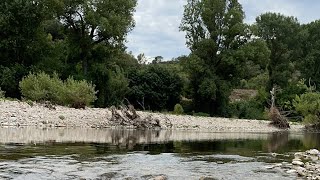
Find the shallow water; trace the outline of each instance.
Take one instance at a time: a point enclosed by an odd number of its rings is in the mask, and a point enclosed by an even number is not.
[[[272,163],[290,162],[294,152],[315,148],[320,149],[320,133],[297,133],[291,134],[287,132],[266,134],[252,133],[219,133],[192,131],[145,131],[114,129],[103,130],[89,129],[46,129],[24,128],[0,128],[0,179],[149,179],[158,175],[164,175],[171,179],[198,179],[202,177],[210,177],[218,179],[296,179],[294,175],[287,174],[280,169],[269,169],[265,168]]]

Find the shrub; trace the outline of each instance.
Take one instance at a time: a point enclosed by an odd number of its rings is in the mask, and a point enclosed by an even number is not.
[[[90,83],[89,83],[84,80],[79,81],[75,80],[72,78],[68,78],[64,85],[64,91],[60,93],[59,100],[63,105],[71,105],[71,107],[78,108],[83,108],[96,100],[96,95],[95,86]]]
[[[265,119],[264,114],[264,108],[259,102],[254,99],[252,99],[250,100],[244,101],[246,100],[234,102],[230,104],[229,110],[231,117],[235,118],[246,119]]]
[[[26,77],[25,77],[20,81],[19,85],[22,95],[23,96],[28,99],[34,101],[49,101],[53,103],[58,103],[59,105],[59,96],[62,91],[64,85],[62,81],[55,75],[51,77],[43,72],[37,74],[33,74],[31,73]]]
[[[303,94],[300,96],[296,96],[295,100],[294,100],[293,104],[296,110],[302,114],[304,118],[303,122],[308,126],[312,126],[320,128],[320,93],[316,92],[310,92]]]
[[[19,84],[23,97],[29,100],[40,102],[47,101],[57,104],[64,105],[68,105],[72,107],[79,108],[83,108],[91,103],[96,99],[94,87],[91,83],[87,83],[85,80],[79,81],[75,80],[71,77],[64,82],[55,75],[52,76],[52,77],[42,72],[41,73],[35,74],[30,73],[28,76],[23,78]]]
[[[182,106],[183,105],[177,104],[174,106],[174,114],[180,115],[184,113],[184,110]]]

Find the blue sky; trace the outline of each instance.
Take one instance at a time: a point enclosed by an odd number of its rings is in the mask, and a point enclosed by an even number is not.
[[[127,42],[128,51],[130,51],[136,56],[141,53],[145,53],[147,57],[152,58],[156,56],[163,56],[166,60],[183,55],[187,55],[189,51],[185,44],[185,35],[183,32],[179,32],[179,27],[183,12],[183,7],[186,3],[186,0],[138,0],[138,5],[134,17],[136,22],[136,26],[132,32],[128,35]],[[320,18],[320,0],[239,0],[246,14],[246,23],[254,23],[256,17],[265,12],[276,12],[297,17],[301,23],[306,23],[311,22]]]

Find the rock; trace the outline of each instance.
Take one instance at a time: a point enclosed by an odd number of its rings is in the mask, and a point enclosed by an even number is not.
[[[307,170],[306,169],[302,167],[298,167],[296,170],[299,175],[302,176],[306,176],[307,174]]]
[[[315,155],[315,156],[320,154],[320,152],[316,149],[312,149],[307,151],[306,152],[306,153],[311,155]]]
[[[292,163],[294,165],[300,166],[304,166],[304,163],[300,161],[296,160],[293,160]]]
[[[167,180],[167,177],[163,175],[159,176],[157,176],[151,179],[154,180]]]
[[[216,178],[210,177],[202,177],[198,180],[216,180]]]
[[[273,169],[275,167],[273,166],[267,166],[264,168],[269,169]]]
[[[297,173],[297,171],[293,169],[286,171],[286,173],[293,174],[293,173]]]
[[[295,159],[300,159],[304,157],[304,154],[302,152],[298,152],[294,154]]]

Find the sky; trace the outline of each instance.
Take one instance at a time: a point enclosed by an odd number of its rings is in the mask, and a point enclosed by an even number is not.
[[[133,31],[129,33],[126,46],[129,48],[126,50],[136,56],[141,53],[144,53],[150,60],[157,56],[163,56],[165,61],[183,55],[188,55],[190,51],[188,49],[185,44],[185,33],[179,31],[179,27],[183,14],[183,7],[186,3],[186,0],[138,0],[138,5],[134,14],[134,17],[136,25]],[[308,23],[318,19],[320,19],[320,0],[239,0],[243,7],[246,17],[245,22],[250,24],[255,22],[255,18],[259,15],[266,12],[275,12],[290,16],[296,16],[301,23]]]

